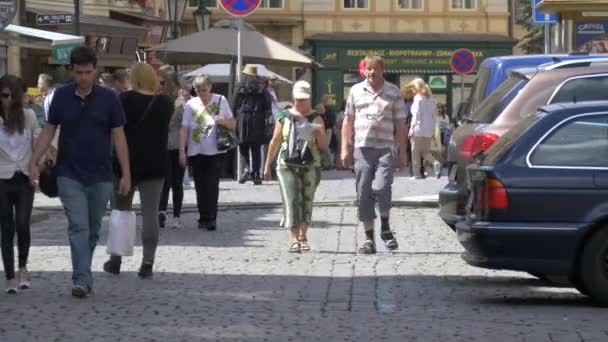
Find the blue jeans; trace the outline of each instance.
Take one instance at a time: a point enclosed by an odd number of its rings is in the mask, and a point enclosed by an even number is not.
[[[70,244],[73,272],[72,278],[74,285],[93,286],[91,267],[93,254],[98,240],[101,223],[113,190],[113,182],[101,182],[86,186],[76,180],[65,177],[58,177],[57,181],[60,199],[63,205],[68,221],[68,232]]]

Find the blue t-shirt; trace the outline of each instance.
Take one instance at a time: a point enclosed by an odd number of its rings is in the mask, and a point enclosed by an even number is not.
[[[122,106],[114,91],[95,85],[91,93],[84,99],[76,95],[76,84],[69,84],[56,90],[49,110],[48,123],[60,127],[57,167],[58,175],[76,180],[85,185],[89,185],[113,180],[112,161],[112,129],[124,125],[126,121]]]

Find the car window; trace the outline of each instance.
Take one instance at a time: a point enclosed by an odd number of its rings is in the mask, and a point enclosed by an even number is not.
[[[505,108],[513,99],[522,88],[527,84],[528,80],[524,78],[514,76],[509,78],[504,82],[488,97],[481,103],[477,109],[471,114],[470,119],[477,123],[492,123]]]
[[[573,79],[565,83],[554,97],[551,102],[552,103],[577,102],[584,101],[608,100],[608,80],[608,76],[599,76],[595,77],[589,77]]]
[[[591,167],[608,167],[608,114],[603,114],[599,115],[585,116],[573,119],[562,124],[540,143],[533,153],[530,159],[530,163],[535,166]]]
[[[484,154],[484,158],[483,163],[487,165],[493,165],[500,156],[504,154],[523,133],[537,121],[546,115],[544,112],[540,112],[533,115],[531,115],[523,119],[512,128],[502,135],[499,140],[490,147]]]
[[[487,67],[482,65],[479,69],[475,80],[472,86],[471,93],[471,102],[470,100],[471,105],[470,110],[475,110],[485,98],[486,90],[489,81],[490,75],[490,71]]]

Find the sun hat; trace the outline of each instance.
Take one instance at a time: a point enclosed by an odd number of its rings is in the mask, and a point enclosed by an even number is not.
[[[294,99],[310,99],[311,95],[311,87],[309,83],[305,81],[299,81],[294,84],[293,88],[292,93]]]
[[[257,66],[253,65],[246,65],[243,70],[242,73],[244,74],[257,76],[258,74],[257,70]]]

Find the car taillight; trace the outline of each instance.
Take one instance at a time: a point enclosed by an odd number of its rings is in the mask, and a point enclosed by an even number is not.
[[[460,155],[467,159],[471,159],[478,153],[483,152],[490,148],[499,138],[499,136],[493,133],[484,133],[480,134],[477,134],[466,137],[463,141],[460,148]]]
[[[478,198],[480,202],[480,207],[488,209],[507,209],[509,206],[509,202],[508,195],[503,183],[496,179],[491,178],[486,181],[484,185],[480,187],[479,192]]]

